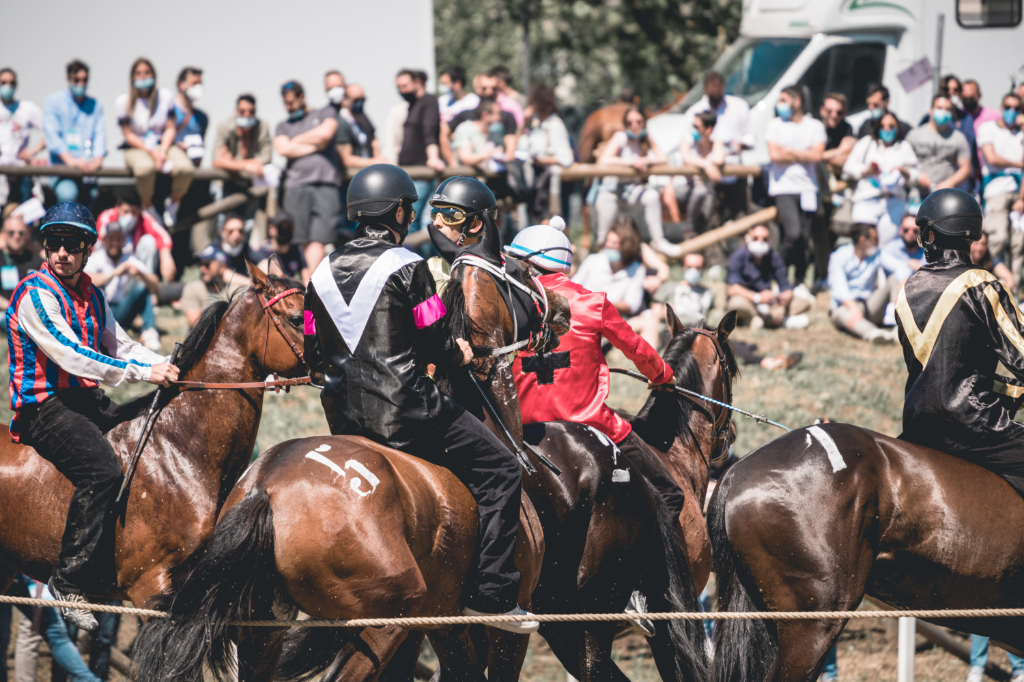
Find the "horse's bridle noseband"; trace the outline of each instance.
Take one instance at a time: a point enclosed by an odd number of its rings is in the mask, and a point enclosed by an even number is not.
[[[704,415],[712,425],[713,432],[711,444],[711,462],[718,462],[728,456],[728,433],[732,418],[732,410],[721,406],[717,415],[712,415],[710,408],[697,403],[697,399],[685,394]],[[707,338],[713,343],[726,392],[724,403],[732,403],[732,387],[725,352],[715,333],[695,326],[691,330]],[[718,421],[722,422],[720,427]]]
[[[283,325],[272,309],[272,306],[281,300],[289,296],[298,294],[301,295],[305,293],[299,288],[291,288],[280,293],[267,300],[261,291],[255,292],[267,318],[267,327],[262,362],[265,366],[267,348],[269,343],[270,327],[271,321],[275,325],[281,335],[299,361],[305,365],[305,362],[303,353],[285,332]]]

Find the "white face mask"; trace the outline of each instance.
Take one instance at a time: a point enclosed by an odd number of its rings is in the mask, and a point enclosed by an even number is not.
[[[683,279],[691,286],[695,286],[700,283],[702,275],[701,271],[696,268],[687,268],[684,272]]]
[[[770,250],[770,246],[767,242],[759,241],[752,241],[747,245],[750,253],[756,257],[764,257]]]
[[[865,251],[865,257],[868,258],[875,256],[878,253],[879,249],[877,246],[870,246]]]
[[[201,83],[197,83],[186,90],[184,94],[187,99],[191,102],[195,102],[201,99],[203,94],[203,87]]]
[[[338,105],[344,100],[345,94],[345,88],[338,86],[331,88],[327,91],[327,97],[332,104]]]
[[[236,257],[241,254],[244,248],[245,244],[244,240],[236,246],[232,246],[226,242],[222,242],[221,245],[222,250],[230,256],[232,257]]]

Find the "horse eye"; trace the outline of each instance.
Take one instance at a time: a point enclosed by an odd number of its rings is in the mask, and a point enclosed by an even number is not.
[[[304,323],[304,313],[296,313],[295,314],[289,315],[288,318],[290,324],[297,328],[302,328]]]

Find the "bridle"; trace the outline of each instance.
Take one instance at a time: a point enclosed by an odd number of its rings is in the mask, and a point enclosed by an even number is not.
[[[719,405],[719,413],[715,416],[711,410],[712,405],[717,402],[732,403],[732,387],[725,352],[715,333],[694,326],[690,330],[709,339],[713,344],[716,351],[716,359],[725,389],[725,401],[712,401],[703,396],[697,397],[688,393],[677,393],[690,400],[698,411],[702,413],[712,426],[711,455],[710,462],[698,443],[698,449],[706,465],[721,461],[727,457],[729,450],[728,435],[732,419],[732,409]]]
[[[267,300],[261,291],[256,291],[257,297],[262,306],[265,315],[267,319],[267,327],[263,352],[262,363],[265,367],[267,349],[269,344],[270,326],[272,322],[293,353],[300,362],[305,364],[303,353],[285,332],[282,323],[272,309],[272,306],[281,300],[292,295],[301,295],[305,292],[298,288],[292,288],[284,291]]]

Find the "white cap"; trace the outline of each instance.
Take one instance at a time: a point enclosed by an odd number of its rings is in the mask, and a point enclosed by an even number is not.
[[[525,259],[545,271],[558,271],[567,273],[571,270],[572,260],[571,244],[562,231],[566,227],[563,218],[556,216],[550,219],[551,225],[534,225],[522,230],[506,248],[506,252],[515,257]]]

